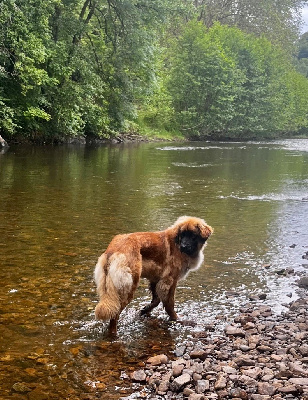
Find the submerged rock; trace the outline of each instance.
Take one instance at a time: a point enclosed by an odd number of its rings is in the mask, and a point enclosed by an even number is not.
[[[25,383],[21,382],[17,382],[13,385],[12,390],[19,393],[26,393],[31,392],[31,390]]]
[[[300,278],[298,282],[297,283],[299,287],[303,288],[308,289],[308,276],[307,276]]]

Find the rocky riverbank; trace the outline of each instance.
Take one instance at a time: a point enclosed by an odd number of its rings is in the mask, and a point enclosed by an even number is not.
[[[144,367],[130,374],[123,374],[123,378],[139,391],[130,396],[121,399],[175,399],[204,400],[228,399],[239,400],[299,399],[308,400],[308,277],[302,277],[299,283],[299,298],[291,303],[280,315],[274,315],[271,307],[262,302],[251,302],[241,308],[240,313],[231,323],[225,326],[223,332],[215,332],[214,325],[206,326],[203,331],[193,332],[190,339],[176,348],[174,360],[170,360],[166,355],[162,354],[149,358]]]

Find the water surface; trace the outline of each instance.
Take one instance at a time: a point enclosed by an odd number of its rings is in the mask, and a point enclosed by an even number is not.
[[[120,379],[121,372],[135,369],[151,355],[163,352],[171,354],[176,344],[204,323],[217,321],[216,317],[230,316],[250,294],[266,293],[270,303],[279,311],[283,303],[294,293],[293,278],[280,277],[274,271],[291,266],[298,273],[308,268],[302,256],[308,249],[308,140],[288,140],[272,142],[230,143],[139,144],[98,147],[42,147],[12,148],[0,157],[0,383],[0,399],[23,399],[31,397],[12,390],[15,382],[23,382],[29,388],[31,396],[52,399],[116,399],[128,392],[125,382]],[[169,323],[163,310],[159,307],[148,320],[140,318],[138,311],[150,298],[143,281],[134,300],[121,316],[118,339],[111,342],[102,331],[102,324],[93,320],[97,298],[92,277],[95,262],[114,235],[121,232],[159,230],[171,225],[180,215],[194,215],[205,219],[215,230],[205,251],[205,264],[179,285],[176,296],[176,309],[180,316],[194,321],[198,326],[187,328]],[[239,296],[230,298],[225,295],[229,291],[236,291]],[[271,264],[270,270],[264,269],[264,264]]]

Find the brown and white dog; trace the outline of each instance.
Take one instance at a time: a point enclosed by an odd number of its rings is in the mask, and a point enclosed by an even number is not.
[[[200,267],[204,259],[203,252],[206,241],[214,230],[202,219],[192,217],[182,216],[170,227],[163,231],[155,232],[141,232],[118,235],[114,237],[106,250],[100,257],[95,268],[94,276],[100,300],[95,309],[95,315],[97,319],[110,320],[109,330],[113,335],[117,330],[117,322],[120,314],[125,307],[132,299],[141,277],[149,279],[152,296],[152,302],[143,309],[140,314],[149,314],[161,301],[171,320],[177,320],[177,315],[174,309],[174,301],[175,291],[178,281],[186,277],[189,272]]]

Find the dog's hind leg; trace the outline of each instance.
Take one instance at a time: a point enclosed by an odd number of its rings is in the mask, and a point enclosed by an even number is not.
[[[109,324],[109,328],[108,330],[110,335],[114,336],[115,334],[116,336],[117,330],[117,325],[119,317],[119,315],[116,317],[111,319]]]
[[[150,289],[152,294],[152,299],[151,303],[144,307],[141,311],[141,315],[145,315],[150,313],[153,309],[159,305],[160,301],[160,300],[156,292],[156,283],[151,282],[149,286]]]

